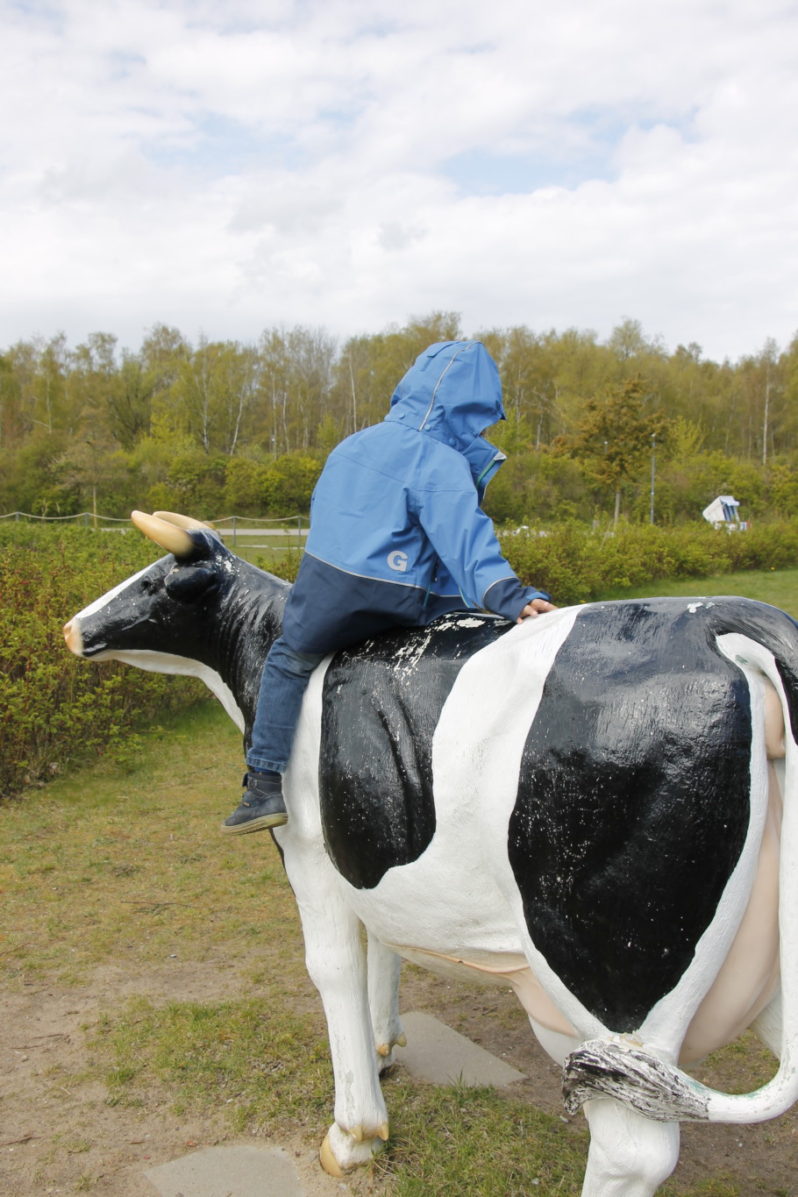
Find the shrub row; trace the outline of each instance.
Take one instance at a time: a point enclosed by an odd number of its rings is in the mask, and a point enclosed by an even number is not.
[[[11,795],[28,785],[44,781],[89,750],[125,751],[137,726],[158,718],[161,711],[196,701],[208,693],[197,680],[146,673],[120,664],[79,662],[65,649],[61,628],[68,618],[119,581],[152,561],[158,550],[142,538],[82,528],[0,523],[0,796]],[[637,525],[622,526],[613,533],[595,531],[576,523],[564,525],[545,535],[526,530],[500,535],[506,555],[524,581],[548,590],[559,605],[587,601],[628,586],[655,585],[658,579],[708,575],[748,569],[784,568],[798,565],[798,520],[776,525],[762,525],[733,535],[696,525],[669,529]],[[293,577],[293,563],[287,559],[270,570]]]
[[[798,520],[772,524],[759,524],[743,532],[727,533],[702,523],[669,528],[647,525],[620,525],[614,532],[600,531],[575,523],[560,526],[551,534],[525,530],[503,533],[500,538],[509,561],[527,584],[533,584],[551,593],[554,601],[561,605],[595,600],[627,587],[647,585],[666,578],[706,576],[744,570],[798,567]]]
[[[183,705],[207,693],[198,681],[147,673],[114,663],[98,664],[78,661],[65,647],[61,628],[67,619],[115,584],[152,561],[157,553],[153,545],[138,536],[20,523],[0,523],[0,796],[10,796],[28,785],[49,779],[72,759],[110,746],[123,753],[137,725],[158,718],[165,708]]]

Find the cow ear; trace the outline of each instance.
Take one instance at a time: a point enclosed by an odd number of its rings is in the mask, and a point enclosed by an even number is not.
[[[190,603],[195,602],[218,585],[218,577],[214,571],[204,566],[196,565],[178,564],[167,575],[165,581],[165,588],[169,596],[179,602]]]

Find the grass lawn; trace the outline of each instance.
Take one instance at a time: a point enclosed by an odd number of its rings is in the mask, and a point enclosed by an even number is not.
[[[636,588],[608,592],[601,597],[605,599],[618,598],[646,597],[654,595],[682,596],[738,595],[772,604],[798,619],[798,569],[787,569],[776,571],[754,571],[700,578],[659,581]]]

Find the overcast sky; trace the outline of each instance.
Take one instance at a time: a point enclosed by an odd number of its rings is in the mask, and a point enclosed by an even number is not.
[[[108,331],[133,350],[157,321],[175,326],[189,338],[255,340],[266,326],[303,324],[341,335],[373,333],[436,309],[460,312],[465,333],[523,324],[536,331],[592,328],[602,340],[625,318],[636,319],[669,350],[692,341],[714,360],[757,352],[771,336],[784,348],[798,330],[798,2],[771,0],[196,0],[0,0],[0,349],[21,338],[64,332],[74,345],[94,331]]]

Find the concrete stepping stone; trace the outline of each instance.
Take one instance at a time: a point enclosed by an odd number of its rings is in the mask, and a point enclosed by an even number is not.
[[[295,1165],[288,1153],[279,1148],[264,1148],[242,1145],[204,1149],[145,1171],[145,1177],[161,1197],[306,1197],[306,1192],[301,1183]]]
[[[405,1048],[395,1048],[395,1057],[411,1075],[432,1083],[446,1085],[459,1083],[469,1086],[490,1086],[502,1088],[525,1078],[523,1074],[432,1016],[422,1012],[402,1013],[402,1021],[408,1042]]]

